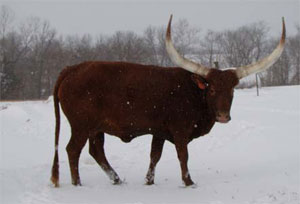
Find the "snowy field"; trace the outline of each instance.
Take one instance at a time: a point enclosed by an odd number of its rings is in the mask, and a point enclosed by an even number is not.
[[[127,144],[115,137],[106,136],[105,147],[108,159],[125,183],[119,186],[111,184],[108,178],[88,153],[87,145],[84,149],[80,161],[80,171],[83,187],[74,187],[71,183],[67,157],[65,148],[70,136],[70,127],[63,116],[60,138],[60,188],[54,188],[49,181],[54,149],[54,115],[52,98],[47,101],[21,102],[0,102],[0,120],[1,126],[0,149],[0,204],[7,204],[101,204],[111,203],[130,204],[162,204],[185,203],[210,204],[270,204],[299,204],[300,188],[300,85],[291,87],[274,87],[261,89],[261,96],[257,98],[255,89],[241,90],[236,90],[231,113],[232,119],[227,125],[217,123],[213,129],[207,136],[196,139],[189,146],[189,164],[191,176],[197,184],[197,188],[185,188],[181,182],[180,169],[174,146],[167,142],[156,171],[156,184],[152,186],[144,186],[144,179],[148,166],[151,139],[150,135],[140,137]]]

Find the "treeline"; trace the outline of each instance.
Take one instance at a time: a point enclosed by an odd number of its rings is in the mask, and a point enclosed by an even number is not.
[[[51,95],[54,84],[59,73],[65,66],[79,63],[83,61],[97,60],[104,61],[124,61],[163,66],[174,66],[170,61],[165,50],[164,40],[165,36],[165,26],[158,27],[148,26],[142,34],[137,34],[131,31],[118,31],[110,36],[100,35],[93,37],[88,34],[81,36],[75,36],[71,35],[65,36],[58,35],[57,31],[48,22],[36,17],[32,17],[16,26],[14,22],[14,13],[8,6],[1,6],[0,13],[0,100],[15,100],[44,99]],[[269,54],[275,47],[279,41],[280,35],[273,38],[268,35],[268,26],[263,21],[243,26],[236,29],[217,32],[208,30],[205,35],[196,27],[191,26],[186,19],[182,19],[174,24],[172,30],[174,44],[179,52],[184,56],[199,62],[207,66],[214,67],[214,61],[219,61],[220,68],[227,67],[236,67],[249,64]],[[288,35],[286,48],[280,60],[268,71],[259,75],[261,86],[291,85],[300,84],[300,29],[298,24],[296,35]],[[244,80],[240,86],[253,86],[253,80]]]

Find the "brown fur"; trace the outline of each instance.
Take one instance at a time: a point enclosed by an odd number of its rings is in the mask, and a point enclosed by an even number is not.
[[[155,167],[160,158],[165,139],[175,144],[182,171],[182,178],[186,186],[194,184],[189,175],[187,165],[188,155],[187,144],[195,138],[207,134],[211,129],[218,118],[224,120],[229,115],[233,94],[233,89],[238,83],[237,77],[233,71],[223,71],[212,69],[205,80],[200,77],[180,68],[167,68],[120,62],[86,62],[67,68],[59,75],[54,92],[54,98],[56,121],[56,128],[55,145],[58,146],[59,128],[59,103],[70,124],[72,135],[67,148],[73,185],[81,185],[78,170],[78,162],[81,150],[89,139],[90,153],[115,184],[121,183],[119,177],[110,165],[106,159],[103,147],[104,143],[104,133],[116,136],[125,142],[129,142],[135,137],[147,134],[152,134],[151,160],[146,178],[147,184],[153,184]],[[52,182],[58,187],[58,153],[56,148],[52,171]],[[204,91],[198,87],[200,82],[208,84]]]

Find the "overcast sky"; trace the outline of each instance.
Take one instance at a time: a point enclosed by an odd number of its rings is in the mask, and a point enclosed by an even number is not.
[[[30,16],[36,16],[48,20],[53,27],[61,34],[82,34],[89,33],[93,35],[104,34],[110,34],[120,30],[130,30],[140,34],[148,25],[159,26],[166,26],[170,14],[174,14],[174,21],[183,18],[187,19],[190,24],[199,27],[204,32],[210,29],[220,31],[218,30],[231,29],[240,26],[259,21],[265,21],[270,27],[270,35],[278,37],[281,33],[281,16],[285,17],[288,35],[296,33],[295,24],[299,24],[300,18],[300,0],[200,0],[196,1],[182,0],[173,1],[169,0],[158,0],[154,1],[146,0],[109,0],[90,1],[56,0],[52,1],[48,0],[38,0],[32,1],[24,0],[20,1],[9,0],[11,1],[0,0],[0,4],[8,5],[15,13],[15,18],[19,21]]]

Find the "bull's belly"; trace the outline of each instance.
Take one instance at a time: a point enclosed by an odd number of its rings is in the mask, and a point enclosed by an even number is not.
[[[117,121],[119,120],[114,120],[104,119],[101,123],[99,129],[103,132],[110,135],[118,137],[124,142],[129,142],[133,139],[139,136],[150,134],[153,134],[153,129],[149,127],[144,125],[142,126],[138,126],[134,123],[133,122],[125,123],[121,123]]]
[[[131,142],[134,138],[145,135],[148,135],[148,133],[133,133],[121,132],[109,131],[104,132],[109,135],[114,136],[120,138],[123,142],[127,143]]]

